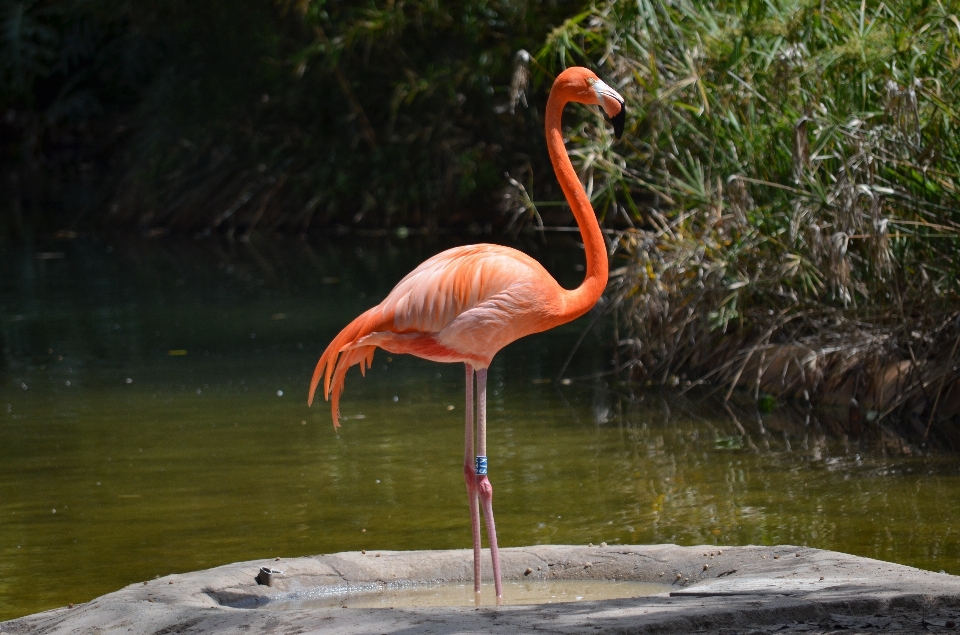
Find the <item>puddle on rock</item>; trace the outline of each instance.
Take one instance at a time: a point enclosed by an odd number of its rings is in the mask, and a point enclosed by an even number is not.
[[[376,590],[362,589],[340,589],[301,593],[268,603],[259,608],[290,610],[295,609],[332,608],[340,607],[357,608],[448,607],[476,605],[472,583],[455,583],[391,586]],[[504,581],[504,605],[527,605],[640,597],[669,592],[670,587],[666,585],[628,581],[590,580],[556,580],[552,581]],[[485,583],[481,593],[481,605],[495,606],[494,587]]]

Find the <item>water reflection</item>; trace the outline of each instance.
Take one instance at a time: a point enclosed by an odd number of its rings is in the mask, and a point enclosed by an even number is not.
[[[89,239],[2,252],[0,286],[0,619],[80,601],[135,581],[245,559],[363,549],[464,548],[470,541],[462,475],[463,369],[380,352],[366,378],[350,373],[342,407],[349,418],[335,435],[326,407],[305,408],[306,385],[321,349],[348,320],[384,296],[405,271],[451,243],[338,241],[238,243],[116,242]],[[873,441],[832,437],[827,419],[778,411],[759,420],[751,410],[728,412],[699,395],[667,396],[598,378],[559,385],[553,380],[590,318],[516,343],[500,354],[490,372],[490,457],[501,543],[506,546],[546,543],[806,544],[960,574],[960,471],[954,456],[912,457]],[[609,324],[601,320],[578,348],[565,377],[602,376],[610,369]],[[577,283],[580,253],[571,242],[526,247],[568,287]]]

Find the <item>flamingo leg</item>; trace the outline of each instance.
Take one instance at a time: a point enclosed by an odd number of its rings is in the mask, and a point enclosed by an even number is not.
[[[476,484],[488,534],[488,541],[490,547],[495,585],[497,604],[502,604],[503,597],[499,557],[492,503],[493,488],[486,473],[486,396],[487,368],[476,370],[477,381],[477,457],[483,457],[483,466],[481,472],[479,459],[476,480]]]
[[[474,369],[470,364],[466,364],[465,442],[464,472],[471,518],[471,525],[473,541],[474,563],[474,587],[476,598],[476,604],[479,605],[479,599],[481,580],[481,536],[478,497],[477,480],[475,472],[474,455]]]

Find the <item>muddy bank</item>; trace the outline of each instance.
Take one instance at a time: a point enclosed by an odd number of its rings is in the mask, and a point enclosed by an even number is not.
[[[0,633],[241,633],[274,631],[308,633],[517,633],[548,629],[552,633],[613,632],[810,632],[952,632],[960,619],[960,578],[840,553],[799,547],[654,546],[535,546],[502,550],[505,579],[592,579],[645,581],[669,585],[669,591],[646,597],[586,602],[492,607],[404,607],[377,609],[338,608],[271,610],[270,603],[344,586],[367,587],[403,582],[470,581],[472,558],[467,550],[404,552],[349,552],[322,556],[245,562],[138,583],[83,604],[0,623]],[[262,566],[279,572],[267,579],[256,580]]]

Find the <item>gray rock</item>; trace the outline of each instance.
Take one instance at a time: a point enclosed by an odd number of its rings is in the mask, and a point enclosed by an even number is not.
[[[960,632],[960,578],[835,552],[794,547],[655,546],[536,546],[501,550],[504,580],[559,579],[628,580],[668,584],[666,592],[645,597],[560,604],[466,607],[412,607],[389,609],[296,608],[276,610],[270,604],[333,589],[378,589],[402,583],[472,581],[472,552],[468,550],[352,553],[246,562],[138,583],[72,608],[62,608],[0,623],[1,634],[108,633],[252,633],[257,632],[312,633],[527,633],[538,630],[554,633],[642,632],[711,633],[861,633]]]

